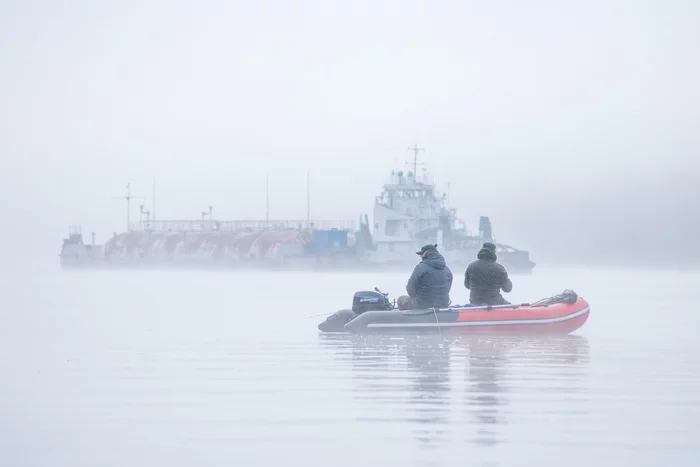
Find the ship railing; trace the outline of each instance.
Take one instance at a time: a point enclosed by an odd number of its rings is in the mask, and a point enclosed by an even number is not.
[[[221,221],[199,220],[168,220],[132,223],[131,230],[136,231],[164,232],[173,231],[177,232],[188,231],[194,232],[209,231],[232,232],[249,230],[253,231],[268,230],[287,230],[322,229],[357,230],[356,222],[351,220],[332,221],[328,220],[315,220],[272,220],[268,221],[252,220]]]

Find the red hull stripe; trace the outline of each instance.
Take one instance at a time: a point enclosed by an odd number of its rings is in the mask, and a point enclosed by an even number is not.
[[[555,317],[545,318],[511,319],[500,320],[466,321],[449,322],[401,323],[369,323],[366,327],[377,328],[415,328],[419,327],[423,328],[427,327],[442,328],[480,326],[508,326],[515,325],[544,324],[551,324],[558,323],[570,320],[586,314],[590,311],[590,307],[588,306],[569,314]]]

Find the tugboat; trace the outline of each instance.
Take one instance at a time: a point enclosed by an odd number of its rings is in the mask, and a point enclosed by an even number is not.
[[[435,185],[418,178],[416,169],[419,147],[413,146],[414,157],[411,170],[405,173],[401,170],[392,171],[390,182],[384,185],[381,194],[374,201],[372,239],[376,249],[369,260],[373,262],[386,263],[416,262],[412,254],[426,243],[437,243],[448,264],[457,266],[466,265],[476,259],[477,253],[484,242],[491,242],[496,245],[499,262],[510,272],[517,274],[530,274],[536,263],[530,260],[528,251],[518,249],[496,241],[489,217],[485,216],[480,217],[478,235],[472,235],[466,228],[465,222],[456,216],[456,209],[448,206],[446,195],[438,196]]]

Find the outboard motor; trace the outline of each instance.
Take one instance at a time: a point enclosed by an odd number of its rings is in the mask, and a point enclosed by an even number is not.
[[[355,293],[353,297],[352,309],[344,309],[332,314],[318,325],[318,329],[323,332],[343,332],[346,324],[358,316],[368,311],[374,311],[391,310],[395,307],[387,298],[388,294],[381,293],[377,288],[375,291],[360,291]]]
[[[391,310],[394,308],[388,299],[386,294],[384,294],[378,291],[360,291],[353,294],[352,311],[356,314],[360,314],[369,311],[374,311]]]

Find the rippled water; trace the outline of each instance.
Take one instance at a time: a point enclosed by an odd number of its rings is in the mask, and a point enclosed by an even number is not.
[[[531,277],[514,277],[513,301],[530,301],[572,287],[592,304],[590,321],[573,335],[555,337],[473,336],[462,334],[351,337],[319,335],[315,326],[323,317],[307,317],[347,306],[354,291],[379,286],[395,295],[402,293],[406,276],[346,274],[280,274],[215,272],[71,273],[52,269],[12,276],[3,301],[0,341],[0,466],[91,466],[372,465],[391,466],[636,465],[698,465],[700,454],[696,437],[700,432],[700,344],[697,335],[700,319],[692,304],[700,282],[698,274],[620,271],[540,270]],[[467,295],[456,279],[452,299],[461,302]]]

